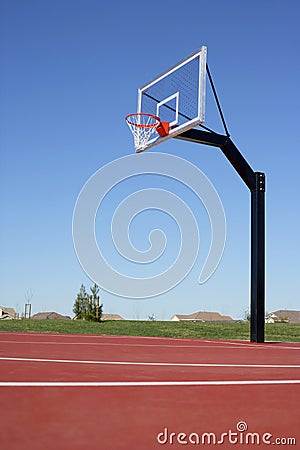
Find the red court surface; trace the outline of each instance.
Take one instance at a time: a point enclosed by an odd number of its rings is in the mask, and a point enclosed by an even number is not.
[[[137,450],[167,448],[259,448],[271,445],[300,448],[300,344],[290,343],[259,344],[237,341],[213,341],[201,339],[175,339],[161,338],[13,333],[1,332],[0,337],[0,417],[1,429],[0,450],[109,450],[122,449]]]

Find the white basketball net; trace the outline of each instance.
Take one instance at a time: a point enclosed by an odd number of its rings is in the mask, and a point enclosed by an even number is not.
[[[133,135],[134,139],[134,146],[137,151],[142,151],[145,149],[150,138],[155,131],[160,122],[158,117],[149,114],[139,113],[131,114],[126,117],[126,121]]]

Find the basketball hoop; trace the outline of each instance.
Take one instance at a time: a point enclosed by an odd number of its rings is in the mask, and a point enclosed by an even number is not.
[[[168,123],[162,123],[158,117],[152,114],[142,113],[135,113],[131,114],[128,114],[125,119],[134,137],[134,145],[137,152],[143,151],[147,146],[148,141],[156,130],[160,136],[164,136],[168,134],[169,130]]]

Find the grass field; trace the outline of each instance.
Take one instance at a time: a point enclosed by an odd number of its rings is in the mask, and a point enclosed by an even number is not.
[[[192,323],[180,322],[158,321],[107,321],[98,323],[83,321],[59,320],[12,320],[8,321],[0,321],[0,331],[23,332],[61,333],[66,334],[96,334],[119,335],[144,336],[155,336],[181,338],[197,338],[249,340],[250,332],[250,328],[249,323],[241,322],[222,323],[220,322],[212,323],[190,322]],[[265,335],[266,341],[300,342],[300,324],[276,323],[278,324],[266,324]]]

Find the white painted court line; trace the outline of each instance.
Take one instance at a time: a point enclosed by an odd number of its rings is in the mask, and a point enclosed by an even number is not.
[[[204,345],[200,344],[196,345],[176,345],[172,343],[168,344],[141,344],[121,343],[99,342],[75,342],[43,341],[24,341],[0,340],[0,345],[1,343],[10,344],[19,344],[42,345],[49,345],[82,346],[95,346],[128,347],[135,347],[168,348],[166,349],[175,348],[187,348],[198,349],[200,350],[204,348],[215,349],[227,349],[229,348],[226,344],[214,345]],[[234,349],[240,349],[244,350],[244,347],[239,346]],[[251,348],[253,346],[248,346]]]
[[[105,365],[121,365],[144,366],[155,366],[188,367],[209,367],[250,368],[280,368],[289,369],[294,368],[299,369],[300,365],[257,364],[234,364],[212,363],[182,363],[162,362],[158,362],[116,361],[106,361],[84,360],[58,359],[31,358],[15,357],[0,357],[0,360],[12,361],[33,362],[63,363],[82,364]]]
[[[172,347],[173,348],[196,348],[200,349],[205,348],[212,348],[212,345],[183,345],[165,344],[152,344],[124,343],[102,342],[74,342],[52,341],[29,341],[7,340],[0,340],[0,344],[3,343],[7,344],[11,343],[16,344],[23,344],[46,345],[82,345],[89,346],[87,345],[96,346],[106,346],[129,347],[150,347],[159,348],[163,347],[168,348]],[[229,348],[225,345],[213,345],[213,348]]]
[[[222,386],[245,385],[275,385],[300,384],[300,380],[229,380],[225,381],[153,381],[111,382],[0,382],[0,387],[141,387],[146,386],[150,387],[179,386]]]
[[[97,342],[75,342],[53,341],[35,341],[1,340],[0,338],[0,343],[11,344],[52,345],[64,345],[68,346],[72,345],[79,346],[102,346],[125,347],[142,347],[165,348],[191,348],[200,350],[204,348],[215,349],[232,349],[237,350],[239,349],[244,350],[246,346],[246,348],[258,350],[263,349],[274,350],[285,349],[292,350],[296,350],[300,351],[300,346],[285,346],[281,345],[277,346],[272,344],[266,345],[261,344],[233,343],[233,342],[208,345],[206,344],[212,341],[205,341],[206,345],[202,345],[202,343],[195,345],[177,345],[173,343],[167,344],[147,344],[129,343]]]

